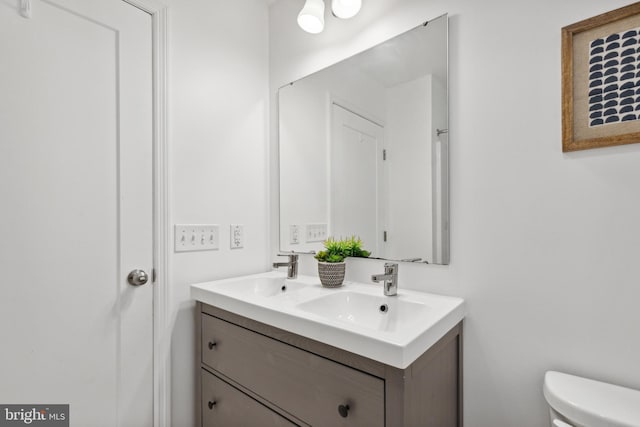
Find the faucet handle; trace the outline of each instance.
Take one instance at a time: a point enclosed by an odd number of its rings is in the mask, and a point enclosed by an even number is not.
[[[372,281],[376,282],[383,281],[393,281],[397,280],[398,270],[398,263],[384,263],[384,274],[375,274],[371,276]]]
[[[276,255],[279,256],[286,256],[289,258],[289,262],[297,262],[299,257],[299,255],[295,253],[280,253]]]
[[[389,263],[389,262],[384,264],[385,270],[385,274],[397,274],[398,268],[398,264],[396,263]]]

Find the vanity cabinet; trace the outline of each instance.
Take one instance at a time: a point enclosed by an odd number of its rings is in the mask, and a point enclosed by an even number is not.
[[[201,399],[199,408],[203,427],[260,426],[298,426],[427,427],[462,427],[462,396],[461,387],[462,325],[457,325],[406,369],[399,369],[235,314],[203,303],[198,303],[198,315]]]

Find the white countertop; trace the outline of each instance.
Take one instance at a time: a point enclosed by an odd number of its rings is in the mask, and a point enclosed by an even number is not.
[[[465,317],[464,299],[407,290],[399,288],[397,296],[383,296],[382,285],[347,282],[340,288],[323,288],[317,277],[301,276],[289,281],[282,272],[273,271],[264,273],[196,284],[191,286],[191,295],[193,299],[278,328],[346,350],[395,367],[405,369]]]

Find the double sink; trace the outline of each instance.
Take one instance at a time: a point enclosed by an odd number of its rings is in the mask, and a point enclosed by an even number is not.
[[[194,299],[275,327],[349,351],[398,368],[404,369],[464,318],[464,301],[459,298],[443,296],[401,289],[396,296],[383,296],[381,285],[347,282],[341,287],[336,289],[322,288],[318,278],[307,276],[299,276],[295,279],[289,279],[281,272],[274,271],[264,273],[191,285],[191,294]]]

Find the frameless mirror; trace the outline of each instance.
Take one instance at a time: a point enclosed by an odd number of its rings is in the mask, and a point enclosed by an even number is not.
[[[280,249],[284,251],[305,252],[319,251],[326,237],[359,236],[372,257],[393,260],[445,264],[449,263],[448,151],[448,17],[444,15],[332,66],[283,87],[278,91],[280,178]]]

